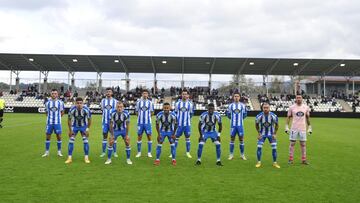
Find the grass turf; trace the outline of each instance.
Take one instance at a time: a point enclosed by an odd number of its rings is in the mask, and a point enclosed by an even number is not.
[[[268,143],[264,144],[262,168],[256,169],[256,135],[254,127],[254,118],[249,117],[245,121],[246,139],[244,148],[249,161],[240,160],[239,155],[238,139],[235,146],[235,159],[231,161],[227,160],[229,149],[229,121],[224,118],[224,130],[222,134],[222,157],[223,167],[216,167],[215,162],[215,147],[209,140],[205,145],[202,160],[203,164],[198,167],[194,166],[197,148],[198,133],[196,129],[198,117],[193,118],[193,127],[191,152],[193,159],[185,158],[185,142],[182,136],[177,153],[178,166],[174,167],[170,164],[168,142],[164,143],[160,167],[153,166],[154,158],[141,157],[135,159],[136,147],[136,135],[135,116],[132,117],[131,136],[132,153],[131,157],[134,164],[130,166],[126,165],[125,160],[124,143],[119,139],[118,148],[119,158],[114,158],[112,165],[104,165],[105,158],[99,158],[101,147],[101,133],[100,116],[93,116],[93,125],[90,131],[90,154],[91,164],[87,165],[83,162],[83,150],[81,137],[77,135],[73,157],[73,162],[70,166],[63,164],[66,158],[68,141],[66,123],[63,117],[63,158],[56,157],[56,148],[55,135],[52,139],[50,157],[46,158],[41,158],[44,148],[45,115],[35,114],[6,114],[4,118],[4,128],[0,130],[0,202],[9,202],[144,202],[238,202],[242,201],[253,202],[262,202],[266,201],[279,202],[360,202],[360,165],[358,153],[360,149],[358,138],[360,121],[356,119],[346,119],[312,118],[313,134],[308,140],[308,157],[311,165],[307,166],[300,165],[300,151],[297,143],[295,154],[295,165],[287,166],[288,148],[288,137],[284,132],[284,119],[280,118],[280,129],[278,135],[278,161],[282,168],[277,170],[271,166],[271,150]],[[143,141],[143,156],[147,150],[147,144],[144,136]],[[155,154],[156,141],[153,137],[153,157]]]

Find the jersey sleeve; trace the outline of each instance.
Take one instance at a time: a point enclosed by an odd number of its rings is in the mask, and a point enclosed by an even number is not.
[[[174,108],[175,113],[177,114],[179,110],[178,107],[178,102],[176,102]]]
[[[140,101],[138,100],[136,103],[135,107],[135,111],[138,112],[139,110]]]
[[[64,109],[64,102],[61,102],[60,107],[60,111],[64,111],[65,107]]]
[[[306,115],[309,116],[310,116],[310,110],[311,112],[310,107],[307,106]]]
[[[278,116],[274,114],[273,113],[274,121],[277,125],[278,123]]]
[[[231,104],[230,104],[227,109],[225,113],[228,118],[231,119]]]
[[[91,116],[91,112],[90,109],[86,107],[87,113],[87,117],[88,119],[91,118],[92,114]]]
[[[69,112],[68,113],[68,118],[70,119],[74,118],[73,117],[74,108],[70,108]]]
[[[247,105],[243,104],[243,113],[242,111],[243,115],[244,120],[247,116],[247,111],[246,106]]]
[[[191,118],[194,114],[195,109],[195,105],[191,102],[190,103],[190,116]]]
[[[130,116],[129,112],[126,112],[126,122],[129,123],[130,123]]]
[[[262,116],[258,115],[255,117],[255,123],[258,124],[259,124],[260,120],[260,117]]]
[[[220,114],[217,113],[216,116],[219,124],[222,124],[222,120]]]
[[[104,99],[101,100],[101,106],[100,104],[101,110],[104,110]]]
[[[156,124],[159,124],[160,122],[160,116],[161,112],[159,112],[156,116]]]
[[[150,102],[150,111],[153,112],[154,110],[154,104],[151,100]]]

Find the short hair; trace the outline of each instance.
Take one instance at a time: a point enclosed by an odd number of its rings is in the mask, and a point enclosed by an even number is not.
[[[270,107],[270,103],[268,102],[263,102],[261,105],[261,109],[262,109],[264,105],[269,105]]]
[[[83,98],[79,97],[77,97],[75,101],[78,102],[79,101],[83,101]]]
[[[150,92],[146,89],[144,89],[143,88],[142,93],[146,92],[148,93]]]
[[[189,93],[190,92],[186,89],[182,89],[181,93],[186,92],[188,95]]]
[[[215,107],[213,103],[209,103],[208,105],[208,109],[210,107]]]
[[[122,101],[118,101],[117,104],[117,105],[121,105],[121,103],[124,107],[125,106],[123,102]]]
[[[298,93],[294,96],[302,96],[300,97],[304,96],[300,93]]]
[[[112,88],[108,87],[107,86],[106,91],[109,90],[113,91]]]
[[[59,90],[55,89],[50,90],[53,92],[54,91],[59,92],[57,91]]]
[[[170,103],[166,102],[162,105],[165,106],[167,105],[170,106]]]
[[[237,95],[241,96],[239,92],[237,91],[233,93],[233,96],[237,94]]]

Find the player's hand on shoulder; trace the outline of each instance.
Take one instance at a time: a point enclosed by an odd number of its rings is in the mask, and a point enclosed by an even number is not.
[[[272,139],[276,139],[276,134],[273,134],[272,137]]]
[[[262,139],[262,135],[259,133],[257,138],[258,140]]]

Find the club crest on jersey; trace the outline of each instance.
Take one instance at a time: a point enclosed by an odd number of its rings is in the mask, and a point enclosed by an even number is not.
[[[296,113],[296,116],[301,117],[305,116],[304,115],[304,112],[300,111]]]
[[[166,127],[169,127],[170,126],[170,122],[166,121],[164,123],[163,121],[163,125]]]
[[[75,118],[76,120],[80,121],[85,117],[81,116],[76,116]]]
[[[215,124],[211,121],[207,121],[209,122],[206,122],[206,126],[211,127]]]
[[[271,123],[269,122],[264,122],[263,125],[265,127],[270,127],[271,125]]]
[[[104,107],[108,110],[112,109],[112,106],[111,105],[107,105]]]
[[[185,112],[187,111],[187,108],[186,107],[182,107],[181,106],[180,111]]]
[[[240,109],[234,109],[233,112],[237,114],[240,113]]]
[[[51,107],[50,110],[54,112],[55,112],[59,109],[58,108],[54,106],[55,107]]]
[[[141,109],[143,111],[147,111],[148,109],[148,107],[146,106],[142,106]]]
[[[116,121],[116,124],[119,126],[123,124],[123,120],[121,119],[120,119]]]

